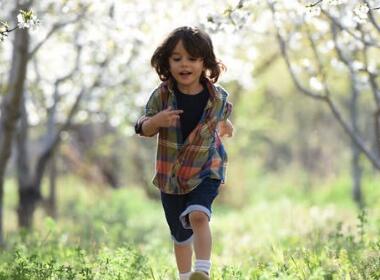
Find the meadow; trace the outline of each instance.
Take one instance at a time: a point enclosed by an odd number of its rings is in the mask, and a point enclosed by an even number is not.
[[[232,201],[235,186],[231,183],[222,191],[215,204],[212,220],[214,242],[212,279],[380,279],[380,208],[378,204],[380,193],[378,176],[368,176],[363,185],[367,198],[367,207],[361,211],[357,209],[349,195],[349,178],[344,174],[307,190],[299,186],[299,180],[263,175],[257,177],[253,174],[247,187],[250,194],[239,205],[239,196]],[[6,187],[5,225],[7,245],[0,253],[0,279],[28,280],[53,279],[134,279],[176,279],[176,271],[170,240],[159,201],[148,199],[140,187],[134,186],[113,190],[87,184],[74,177],[62,177],[59,181],[59,217],[56,221],[46,216],[42,208],[36,212],[34,231],[17,231],[15,209],[17,201],[14,182],[8,181]]]
[[[380,7],[377,1],[309,1],[185,0],[181,1],[93,0],[38,1],[26,0],[0,1],[0,195],[0,244],[5,243],[0,249],[0,280],[50,280],[81,279],[172,280],[178,278],[169,234],[156,190],[149,184],[154,168],[155,140],[135,137],[133,128],[159,78],[149,64],[155,49],[170,30],[180,26],[199,26],[211,35],[217,58],[226,64],[228,70],[218,81],[230,94],[228,98],[234,107],[230,118],[235,127],[233,141],[223,140],[229,156],[228,179],[214,205],[212,218],[213,248],[211,276],[213,280],[332,279],[341,280],[380,279],[380,118],[380,54]],[[24,195],[20,209],[27,209],[25,202],[34,197],[48,198],[48,181],[54,182],[57,175],[57,219],[49,218],[41,203],[35,212],[19,211],[28,223],[28,213],[33,214],[33,230],[20,229],[17,221],[18,191]],[[353,201],[351,191],[354,180],[361,189],[366,207],[359,209]]]

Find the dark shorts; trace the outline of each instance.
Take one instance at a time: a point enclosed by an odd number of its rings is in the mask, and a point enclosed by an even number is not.
[[[189,193],[182,195],[168,194],[161,192],[161,199],[167,222],[169,226],[173,241],[177,244],[186,244],[191,242],[193,233],[189,220],[189,213],[196,211],[200,211],[206,214],[210,221],[211,215],[211,207],[212,203],[218,194],[218,191],[221,181],[217,179],[205,178],[202,183]]]

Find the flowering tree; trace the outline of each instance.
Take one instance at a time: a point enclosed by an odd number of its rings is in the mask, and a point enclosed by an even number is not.
[[[27,68],[29,39],[28,32],[21,30],[35,25],[38,21],[30,10],[33,1],[16,1],[15,6],[15,11],[22,11],[18,16],[19,25],[13,29],[9,29],[7,24],[2,21],[1,39],[5,38],[9,32],[16,30],[15,34],[14,45],[12,56],[12,64],[11,66],[7,90],[7,94],[2,98],[1,103],[0,136],[0,244],[3,244],[2,227],[3,194],[4,192],[3,187],[5,170],[11,151],[12,139],[15,131],[16,123],[18,119],[23,96]]]
[[[76,125],[92,121],[105,123],[122,128],[130,116],[127,112],[132,111],[134,106],[131,94],[139,91],[139,87],[147,78],[138,72],[141,71],[139,57],[143,37],[139,29],[144,22],[144,17],[138,15],[145,13],[145,6],[137,2],[132,5],[128,1],[120,2],[116,5],[113,1],[68,1],[60,2],[49,0],[36,3],[32,6],[38,13],[44,15],[44,23],[30,39],[18,42],[18,35],[28,36],[27,32],[19,27],[12,31],[7,29],[14,37],[12,64],[22,60],[23,70],[16,69],[9,71],[13,81],[18,74],[17,82],[9,82],[6,89],[7,97],[2,99],[3,107],[0,120],[5,123],[3,130],[8,129],[8,133],[0,133],[6,140],[0,150],[4,153],[0,167],[4,171],[10,152],[10,148],[18,119],[17,135],[15,144],[17,148],[17,174],[19,186],[19,205],[18,210],[19,226],[31,227],[34,210],[38,202],[45,202],[40,190],[42,180],[48,163],[52,161],[53,156],[62,139],[63,132],[68,131]],[[38,126],[36,134],[40,142],[37,158],[31,158],[27,143],[32,140],[28,131]],[[13,94],[12,83],[17,87],[17,95]],[[17,99],[13,104],[6,100],[11,97]],[[23,52],[20,60],[19,45]],[[13,114],[11,118],[6,118],[7,114]],[[29,6],[22,9],[29,12]],[[126,19],[125,13],[132,15]],[[31,16],[36,23],[40,21]],[[4,174],[0,179],[3,184]],[[21,9],[19,4],[15,10]],[[62,13],[66,16],[62,20]],[[29,74],[25,73],[28,68]],[[4,66],[0,71],[4,71]]]
[[[8,22],[0,20],[0,42],[2,42],[7,38],[9,33],[19,28],[22,29],[36,29],[40,23],[40,20],[36,17],[38,16],[34,15],[32,10],[27,11],[21,10],[20,10],[18,16],[17,14],[17,19],[18,23],[14,28],[10,28]]]
[[[361,206],[363,202],[360,184],[362,172],[360,162],[360,155],[364,155],[372,164],[375,168],[380,169],[380,96],[378,80],[379,75],[378,60],[380,41],[379,33],[380,29],[374,12],[378,9],[367,2],[351,1],[347,4],[342,1],[318,1],[306,7],[306,13],[302,13],[302,7],[298,7],[298,12],[269,1],[268,5],[272,12],[275,25],[276,36],[281,52],[293,81],[298,89],[304,94],[326,104],[337,121],[351,139],[353,188],[353,197]],[[293,45],[303,40],[309,47],[301,52]],[[294,23],[290,25],[284,17],[290,16]],[[373,127],[373,130],[362,130],[366,127]],[[304,80],[309,80],[309,86],[304,84]],[[343,85],[343,90],[339,85]],[[344,87],[347,83],[348,88]]]
[[[293,82],[299,92],[326,105],[332,115],[351,141],[353,189],[353,197],[361,205],[363,200],[360,185],[362,173],[360,157],[364,157],[371,163],[373,167],[380,170],[380,105],[379,76],[380,27],[379,14],[380,5],[379,1],[357,1],[335,0],[303,1],[299,0],[283,1],[267,0],[269,1],[241,0],[237,4],[226,9],[223,15],[211,15],[208,21],[211,31],[217,31],[232,27],[238,32],[246,32],[247,36],[255,36],[257,32],[257,26],[261,26],[260,32],[272,37],[278,44],[280,53],[284,60],[288,71]]]

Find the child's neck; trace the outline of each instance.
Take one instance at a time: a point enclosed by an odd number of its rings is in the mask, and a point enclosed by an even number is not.
[[[197,83],[199,84],[193,85],[185,86],[177,84],[177,87],[180,92],[184,94],[193,95],[200,93],[203,89],[203,85],[201,83]]]

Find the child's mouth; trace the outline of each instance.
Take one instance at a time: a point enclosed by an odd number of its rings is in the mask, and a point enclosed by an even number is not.
[[[191,72],[184,71],[179,73],[181,75],[179,76],[186,77],[192,74]]]

